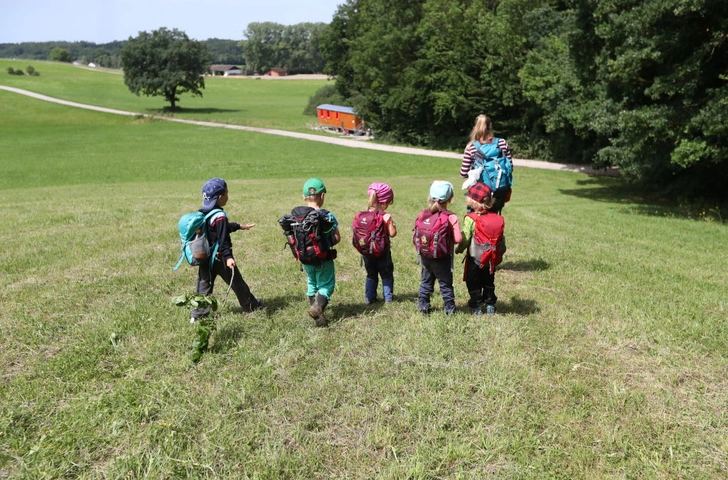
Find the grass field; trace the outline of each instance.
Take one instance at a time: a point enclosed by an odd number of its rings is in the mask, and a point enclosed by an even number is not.
[[[0,306],[0,478],[334,478],[701,479],[728,478],[727,289],[728,233],[719,213],[647,202],[616,179],[519,168],[513,198],[504,210],[509,253],[496,276],[499,315],[485,318],[467,315],[464,283],[456,280],[459,314],[419,316],[414,302],[420,281],[409,230],[435,178],[459,182],[457,161],[361,150],[265,135],[114,116],[53,105],[0,91],[0,243]],[[268,311],[243,315],[233,301],[220,314],[210,350],[197,365],[187,357],[194,332],[186,311],[170,304],[172,296],[193,291],[194,268],[171,271],[178,255],[177,218],[199,207],[201,183],[214,175],[227,179],[230,189],[229,216],[235,221],[257,223],[252,231],[234,233],[234,250],[251,290],[267,302]],[[317,330],[306,316],[305,279],[284,246],[277,218],[299,202],[301,183],[311,175],[323,177],[329,190],[326,206],[339,217],[344,237],[337,261],[337,288],[331,303],[332,327]],[[366,205],[365,188],[374,180],[390,182],[397,198],[390,210],[401,232],[393,241],[396,302],[367,308],[363,303],[364,271],[349,242],[351,218]],[[53,67],[34,63],[43,81],[52,86],[35,91],[86,103],[83,87],[54,78]],[[124,102],[157,102],[112,91],[103,83],[88,90],[114,108],[132,109]],[[295,97],[299,85],[277,81],[250,102],[265,104],[264,95]],[[460,194],[452,209],[465,212]],[[456,279],[463,272],[458,257]]]

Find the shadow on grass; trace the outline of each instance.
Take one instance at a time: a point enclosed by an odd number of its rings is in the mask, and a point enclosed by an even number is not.
[[[507,261],[498,266],[498,270],[502,270],[502,269],[514,271],[541,271],[546,270],[550,268],[550,264],[544,260],[540,258],[535,259],[516,261]]]
[[[728,205],[719,202],[697,199],[677,199],[670,197],[647,193],[636,186],[628,184],[620,178],[593,176],[577,182],[583,188],[559,190],[563,194],[594,201],[611,203],[617,205],[623,205],[623,211],[627,213],[648,216],[681,218],[693,220],[707,220],[725,223],[725,218],[728,211]]]
[[[524,299],[517,296],[512,296],[508,302],[504,302],[500,298],[496,305],[499,313],[508,314],[513,314],[523,316],[539,313],[541,310],[538,306],[535,300],[529,299]]]
[[[238,113],[242,111],[238,109],[205,108],[177,108],[171,111],[169,107],[167,107],[160,109],[146,109],[146,113],[150,115],[169,116],[176,114],[198,114],[202,115],[220,113]]]

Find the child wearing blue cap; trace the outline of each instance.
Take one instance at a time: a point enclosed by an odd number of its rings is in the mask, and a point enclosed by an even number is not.
[[[453,187],[450,182],[437,180],[431,184],[428,200],[428,208],[420,213],[415,223],[413,240],[421,263],[421,280],[418,296],[418,308],[421,313],[427,314],[432,311],[430,301],[434,288],[435,281],[438,281],[444,304],[444,310],[447,315],[453,314],[456,308],[453,281],[453,256],[454,246],[462,241],[462,236],[457,215],[447,209],[447,205],[453,200]]]
[[[212,266],[206,261],[200,263],[196,285],[196,292],[205,295],[213,294],[214,280],[219,276],[228,284],[232,281],[232,289],[236,296],[243,312],[251,312],[263,308],[262,302],[254,297],[238,268],[233,253],[230,233],[253,228],[256,224],[241,224],[228,221],[226,213],[222,210],[228,201],[228,190],[226,182],[220,178],[213,178],[204,183],[202,190],[203,203],[200,211],[206,215],[214,209],[220,209],[208,219],[207,233],[210,244],[214,244],[219,241],[219,247]],[[198,319],[209,315],[210,307],[194,309],[191,314],[192,324]]]

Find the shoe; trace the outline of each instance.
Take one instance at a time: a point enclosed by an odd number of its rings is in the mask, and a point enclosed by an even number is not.
[[[486,315],[495,315],[496,313],[496,309],[495,305],[486,305],[486,309],[485,311]]]
[[[190,323],[193,324],[195,323],[197,319],[194,317],[190,317]]]
[[[308,312],[309,316],[313,319],[317,327],[324,327],[328,326],[328,319],[324,316],[324,311],[329,301],[324,297],[317,294],[314,301],[310,307]]]
[[[372,305],[378,302],[376,298],[372,300],[366,299],[365,300],[365,304],[368,305]]]
[[[472,308],[471,306],[470,311],[470,313],[473,315],[478,316],[483,315],[483,312],[480,307],[476,308]]]
[[[423,314],[424,315],[429,315],[432,311],[433,310],[429,307],[425,307],[427,308],[419,308],[419,313]]]

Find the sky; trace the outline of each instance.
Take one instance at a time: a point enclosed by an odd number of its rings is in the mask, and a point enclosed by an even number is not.
[[[286,25],[308,22],[330,22],[337,9],[346,0],[98,0],[0,0],[0,43],[44,42],[53,41],[87,41],[99,44],[136,37],[140,31],[150,32],[162,27],[184,31],[191,39],[202,40],[213,38],[233,40],[242,40],[244,30],[250,22],[273,22]]]

